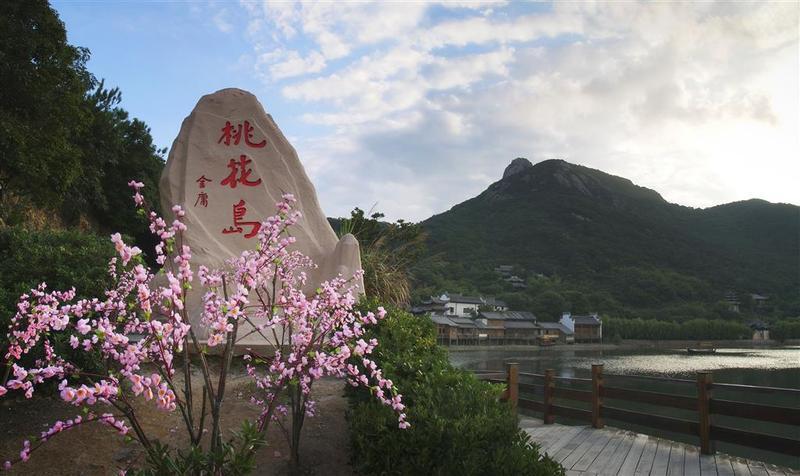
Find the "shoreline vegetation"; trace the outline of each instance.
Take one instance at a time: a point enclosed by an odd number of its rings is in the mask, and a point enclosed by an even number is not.
[[[540,447],[532,442],[529,435],[519,428],[517,414],[509,403],[500,399],[504,386],[481,381],[472,373],[454,366],[448,360],[446,350],[436,342],[436,329],[432,322],[418,319],[406,312],[390,308],[384,321],[370,330],[380,343],[373,355],[375,362],[381,366],[387,378],[403,389],[409,421],[414,422],[409,430],[400,431],[386,409],[373,404],[366,389],[347,389],[350,402],[347,418],[349,424],[351,453],[354,469],[361,474],[425,474],[438,475],[453,474],[474,475],[489,474],[564,475],[564,470],[557,462],[540,452]],[[363,304],[368,308],[375,306],[373,302]]]

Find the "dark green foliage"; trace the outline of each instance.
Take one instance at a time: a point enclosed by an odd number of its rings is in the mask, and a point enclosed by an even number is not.
[[[800,319],[794,319],[790,320],[784,320],[776,322],[770,329],[770,337],[775,340],[782,342],[788,339],[800,339]]]
[[[0,225],[16,225],[24,215],[10,213],[22,204],[57,214],[68,224],[76,224],[82,217],[104,232],[117,231],[143,239],[146,226],[134,213],[127,182],[132,179],[145,182],[145,196],[156,206],[158,178],[163,167],[163,152],[156,149],[146,125],[118,107],[121,97],[119,89],[106,89],[102,81],[98,82],[86,68],[89,51],[67,44],[64,26],[53,9],[44,1],[11,0],[0,4],[0,94],[0,198],[13,196],[22,200],[12,203],[0,202]]]
[[[146,219],[138,215],[132,199],[133,192],[127,185],[132,178],[145,184],[143,195],[153,210],[159,211],[158,183],[164,164],[161,151],[156,150],[148,126],[138,119],[130,119],[126,111],[118,107],[121,97],[119,89],[105,90],[102,81],[88,98],[92,113],[91,133],[82,149],[84,153],[84,169],[87,174],[74,189],[93,192],[78,195],[86,203],[71,201],[61,208],[67,213],[73,214],[84,208],[98,224],[101,230],[107,232],[119,232],[132,236],[137,244],[146,252],[155,246],[155,239],[148,229]]]
[[[109,239],[92,234],[75,231],[44,230],[40,231],[27,230],[20,227],[0,228],[0,281],[0,318],[5,323],[13,310],[19,296],[42,282],[46,282],[49,289],[67,290],[74,286],[81,297],[101,297],[108,282],[107,269],[108,260],[114,255],[113,246]]]
[[[34,231],[18,227],[0,228],[0,352],[4,352],[7,342],[7,328],[14,314],[19,296],[46,281],[49,290],[68,290],[74,286],[78,296],[84,298],[101,297],[108,284],[107,263],[115,251],[109,239],[77,231],[50,230]],[[54,335],[56,350],[72,356],[79,363],[92,367],[86,359],[93,359],[87,353],[74,352],[62,336]]]
[[[800,243],[797,230],[800,207],[753,200],[704,209],[696,209],[670,204],[654,191],[633,185],[630,181],[578,165],[547,160],[492,184],[485,192],[421,223],[429,237],[429,255],[415,266],[415,295],[417,299],[446,291],[499,296],[517,308],[540,314],[539,319],[554,320],[563,310],[578,313],[595,311],[612,315],[674,319],[701,318],[739,318],[718,306],[727,291],[734,290],[742,297],[755,292],[770,296],[769,307],[758,311],[764,317],[796,316],[800,311],[800,278],[796,267]],[[515,265],[514,274],[527,280],[527,290],[514,289],[491,270],[498,265]]]
[[[374,356],[387,378],[391,379],[403,395],[407,416],[413,427],[406,430],[399,430],[396,415],[389,409],[379,404],[364,389],[350,390],[351,408],[348,414],[353,461],[357,469],[365,474],[490,475],[538,475],[563,474],[562,468],[550,459],[541,457],[536,446],[518,429],[516,417],[507,403],[497,400],[502,389],[498,386],[477,380],[473,375],[450,366],[445,352],[435,342],[435,328],[430,320],[416,318],[406,313],[393,310],[373,331],[380,343]]]
[[[632,319],[606,318],[603,322],[603,334],[609,337],[613,340],[620,339],[673,340],[732,340],[752,337],[752,330],[742,323],[719,320],[693,319],[680,323],[671,321]]]
[[[255,467],[255,452],[266,444],[254,423],[245,421],[240,432],[235,432],[231,440],[223,443],[217,451],[209,452],[195,446],[185,451],[174,451],[168,446],[155,440],[152,450],[147,453],[147,469],[129,471],[130,474],[145,476],[176,475],[240,475],[251,474]]]
[[[4,330],[18,296],[42,281],[47,281],[49,288],[65,290],[75,286],[81,296],[102,296],[108,259],[114,254],[107,235],[115,231],[127,235],[147,253],[154,243],[143,218],[137,215],[127,183],[132,179],[145,182],[144,195],[153,207],[158,207],[158,181],[163,165],[162,151],[156,150],[147,126],[119,107],[121,95],[117,88],[108,89],[87,70],[88,50],[68,44],[64,25],[46,1],[12,0],[0,3],[0,172],[0,325]],[[76,231],[35,231],[34,228],[78,228],[95,230],[98,236]]]
[[[29,191],[38,204],[61,203],[80,174],[81,152],[74,140],[78,127],[87,121],[84,94],[93,86],[94,79],[85,67],[89,51],[67,44],[64,26],[46,1],[14,0],[0,3],[0,123],[0,180],[5,190]]]

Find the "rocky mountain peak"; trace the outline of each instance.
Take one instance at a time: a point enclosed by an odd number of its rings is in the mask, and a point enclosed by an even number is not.
[[[506,168],[503,174],[503,179],[528,169],[533,168],[533,164],[526,158],[518,157],[511,162]]]
[[[534,164],[524,158],[515,158],[506,169],[502,179],[489,186],[485,194],[493,200],[504,200],[512,198],[530,197],[534,194],[545,193],[549,194],[558,193],[574,196],[590,197],[595,200],[602,200],[617,207],[625,207],[634,203],[655,201],[664,202],[663,198],[655,191],[633,184],[630,180],[602,172],[602,171],[567,162],[561,159],[547,159]]]

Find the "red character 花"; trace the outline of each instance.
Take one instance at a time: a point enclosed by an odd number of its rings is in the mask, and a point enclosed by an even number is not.
[[[227,146],[229,146],[233,140],[234,145],[238,145],[243,137],[246,145],[252,148],[263,148],[266,144],[266,139],[263,140],[257,143],[253,142],[253,134],[254,128],[250,125],[249,121],[244,121],[244,126],[240,123],[234,128],[230,121],[226,121],[225,126],[221,129],[222,134],[217,143],[223,143]]]
[[[246,186],[255,186],[261,184],[261,179],[260,178],[254,181],[249,180],[249,176],[253,171],[246,166],[252,162],[246,155],[241,155],[238,162],[234,159],[230,159],[228,166],[230,170],[230,174],[219,183],[224,186],[227,185],[235,189],[238,182]]]
[[[238,203],[233,205],[233,225],[227,228],[222,230],[222,234],[243,233],[243,226],[247,226],[251,227],[250,231],[243,236],[248,239],[256,236],[262,225],[256,221],[242,221],[247,211],[246,207],[246,203],[242,198]]]

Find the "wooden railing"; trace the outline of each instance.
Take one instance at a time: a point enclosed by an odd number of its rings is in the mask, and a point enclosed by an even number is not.
[[[695,380],[637,376],[603,376],[603,365],[592,365],[591,378],[557,377],[553,370],[546,370],[543,374],[521,373],[516,363],[506,363],[506,373],[476,371],[478,378],[507,385],[502,398],[509,401],[513,408],[541,413],[544,424],[552,424],[559,417],[588,422],[595,428],[603,428],[605,418],[644,427],[698,437],[702,454],[714,454],[716,441],[774,452],[800,458],[800,440],[787,437],[722,426],[714,423],[715,416],[738,417],[746,420],[788,425],[788,434],[800,436],[800,408],[715,398],[714,390],[745,391],[785,396],[800,402],[800,390],[769,387],[714,383],[711,372],[698,372]],[[664,384],[669,383],[694,386],[696,390],[692,396],[633,389],[607,385],[606,378],[621,379],[630,378],[648,380]],[[679,410],[684,414],[691,412],[697,418],[680,418],[636,411],[606,404],[606,400],[643,404]],[[588,409],[565,405],[564,401],[583,402],[588,403]],[[571,388],[558,383],[589,386],[589,390]],[[521,377],[529,381],[521,383]]]

